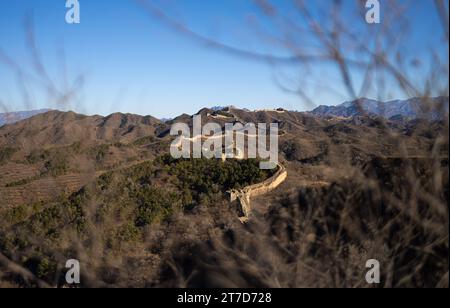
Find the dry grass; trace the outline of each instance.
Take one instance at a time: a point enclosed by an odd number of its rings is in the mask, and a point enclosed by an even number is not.
[[[33,215],[41,215],[52,203],[18,215],[19,222],[7,223],[5,215],[0,217],[0,287],[43,287],[64,285],[64,266],[66,259],[76,257],[82,264],[82,287],[365,287],[365,260],[375,258],[381,262],[382,282],[380,287],[448,287],[448,233],[449,224],[448,201],[448,120],[444,120],[425,159],[411,159],[411,145],[405,145],[402,137],[381,122],[385,134],[399,155],[394,159],[377,158],[357,167],[339,153],[330,153],[329,162],[347,170],[346,179],[336,180],[328,187],[299,187],[297,196],[280,199],[267,205],[269,209],[265,215],[256,215],[248,224],[242,225],[236,218],[235,210],[226,202],[217,200],[209,207],[204,204],[186,213],[178,212],[165,222],[148,226],[136,233],[134,228],[124,228],[112,236],[117,223],[127,220],[127,206],[120,197],[123,187],[116,187],[113,195],[96,193],[93,197],[75,201],[62,211],[57,221],[43,221],[50,225],[31,233],[21,224]],[[401,18],[402,8],[390,0],[386,22],[378,34],[367,29],[366,35],[356,36],[338,14],[331,14],[328,25],[319,25],[304,1],[294,1],[306,25],[296,25],[273,9],[274,4],[268,1],[256,1],[270,21],[292,31],[286,37],[270,37],[268,33],[263,33],[264,40],[283,48],[290,56],[280,58],[271,54],[265,55],[227,46],[193,33],[187,26],[172,20],[160,9],[147,1],[140,1],[147,11],[178,31],[197,41],[233,55],[273,63],[295,64],[298,71],[307,72],[310,65],[322,60],[336,65],[346,90],[345,98],[354,99],[373,92],[381,99],[386,98],[385,83],[395,83],[406,95],[422,97],[424,111],[429,103],[428,97],[437,93],[448,96],[448,59],[434,58],[431,72],[419,80],[405,70],[401,59],[411,59],[410,55],[398,53],[395,35],[390,29],[402,27],[406,21]],[[75,77],[70,88],[60,89],[52,82],[40,60],[32,25],[27,22],[27,39],[35,65],[28,70],[20,66],[0,50],[0,61],[12,68],[25,92],[26,79],[32,74],[47,91],[53,107],[62,109],[76,106],[84,76]],[[305,33],[317,37],[320,53],[309,55],[299,42]],[[444,48],[448,48],[448,4],[437,0],[436,4],[447,36]],[[277,81],[282,89],[298,94],[304,103],[314,104],[315,100],[300,87],[288,88],[284,82]],[[365,73],[361,88],[356,90],[353,73],[355,66]],[[113,210],[99,222],[97,213],[105,206],[102,198],[108,199]],[[377,38],[374,45],[366,42],[373,34]],[[8,242],[9,237],[17,237],[26,241]],[[339,6],[326,13],[339,12]],[[104,240],[117,237],[117,243]],[[31,108],[32,104],[26,100],[25,105]],[[3,110],[8,107],[0,100]],[[31,93],[24,93],[26,99]]]

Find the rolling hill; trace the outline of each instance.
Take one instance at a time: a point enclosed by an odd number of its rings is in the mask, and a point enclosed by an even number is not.
[[[280,109],[256,111],[227,107],[199,110],[203,123],[269,123],[279,123],[279,161],[287,172],[287,179],[274,190],[252,199],[250,219],[244,226],[238,219],[239,205],[230,201],[230,191],[265,181],[273,174],[258,169],[257,160],[238,160],[174,159],[168,154],[173,137],[168,134],[173,123],[182,122],[191,125],[192,116],[185,114],[165,123],[152,117],[117,113],[107,116],[88,116],[70,112],[50,111],[0,128],[0,254],[30,272],[33,279],[25,281],[20,274],[0,265],[0,284],[19,286],[49,285],[64,286],[63,273],[58,270],[67,258],[78,258],[83,264],[83,287],[119,286],[150,287],[173,286],[222,287],[333,286],[337,274],[343,286],[358,286],[361,268],[369,254],[387,263],[389,255],[396,263],[392,282],[401,286],[438,285],[448,269],[448,206],[448,121],[401,117],[386,118],[374,115],[326,116]],[[413,280],[407,277],[413,270],[417,274]],[[433,257],[433,267],[426,264]],[[292,268],[300,272],[293,276]]]

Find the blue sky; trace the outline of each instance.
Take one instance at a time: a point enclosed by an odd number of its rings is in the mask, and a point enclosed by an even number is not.
[[[31,12],[33,17],[37,44],[44,64],[53,82],[60,88],[65,84],[62,63],[66,63],[69,85],[81,73],[84,77],[84,86],[77,94],[77,99],[64,108],[88,114],[108,114],[117,111],[153,115],[159,117],[171,117],[184,113],[191,114],[206,106],[231,105],[253,109],[281,107],[294,110],[311,109],[300,97],[282,91],[275,83],[274,77],[311,74],[311,78],[302,85],[318,104],[334,105],[346,100],[345,90],[334,67],[319,62],[307,71],[299,70],[295,65],[278,67],[264,63],[236,57],[210,49],[178,33],[147,13],[133,0],[79,0],[81,8],[81,24],[71,25],[65,23],[65,0],[0,0],[0,50],[27,70],[33,66],[25,40],[24,18]],[[251,0],[163,0],[157,1],[170,15],[186,24],[198,33],[232,45],[259,52],[270,52],[283,55],[284,50],[270,49],[252,30],[248,21],[262,16]],[[438,16],[430,0],[416,0],[404,14],[413,21],[403,47],[411,57],[423,58],[426,70],[430,48],[437,48],[443,53],[447,53]],[[16,72],[0,60],[0,102],[10,110],[18,110],[55,107],[43,88],[34,80],[27,80],[26,85],[30,94],[25,98]],[[293,18],[290,1],[278,0],[278,5],[282,12]],[[362,23],[350,14],[350,5],[345,5],[343,14],[348,14],[349,23],[357,26]],[[333,91],[322,89],[320,83],[335,85]],[[394,87],[390,95],[394,97],[404,97]],[[353,72],[356,87],[361,76],[357,72]],[[270,22],[262,25],[268,31],[272,31]],[[61,50],[65,52],[65,61],[62,60]]]

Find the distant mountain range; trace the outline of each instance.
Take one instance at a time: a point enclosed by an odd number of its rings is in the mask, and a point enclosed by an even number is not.
[[[363,98],[354,101],[348,102],[335,106],[327,106],[323,105],[316,108],[311,113],[317,116],[333,116],[350,118],[357,116],[371,116],[375,115],[384,117],[388,119],[403,118],[413,119],[422,118],[430,118],[433,120],[441,119],[448,114],[449,102],[449,97],[436,97],[428,99],[425,103],[422,98],[413,98],[405,100],[395,100],[387,102],[380,102],[375,100]]]
[[[41,110],[24,111],[14,112],[0,113],[0,126],[2,126],[8,124],[12,124],[17,122],[34,116],[43,113],[50,111],[50,109],[39,109]]]
[[[387,119],[396,120],[400,120],[404,119],[408,120],[426,118],[433,120],[439,120],[448,116],[449,108],[449,97],[442,97],[429,98],[424,104],[424,100],[420,98],[413,98],[405,100],[396,100],[385,102],[364,98],[348,102],[335,106],[331,106],[321,105],[308,113],[318,117],[336,117],[351,118],[361,116],[381,116]],[[37,115],[51,111],[50,109],[40,109],[38,110],[0,113],[0,127],[8,124],[12,124],[32,117]],[[237,108],[233,106],[224,107],[220,106],[215,106],[211,108],[205,108],[209,113]],[[169,122],[173,119],[160,119],[161,123]],[[183,116],[190,118],[187,114]],[[248,111],[246,108],[242,111]]]

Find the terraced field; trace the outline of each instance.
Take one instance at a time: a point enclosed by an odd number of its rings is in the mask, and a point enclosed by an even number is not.
[[[41,201],[51,201],[62,195],[69,195],[79,190],[84,186],[90,183],[106,172],[122,170],[147,161],[151,161],[153,159],[142,159],[120,164],[115,168],[103,170],[99,170],[88,173],[71,173],[59,176],[42,176],[40,165],[33,165],[10,163],[0,166],[0,174],[3,174],[0,178],[0,206],[2,210],[25,204],[34,203]]]
[[[31,178],[40,174],[40,166],[36,165],[19,164],[13,162],[9,162],[3,165],[0,165],[0,188],[3,187],[9,183],[19,181],[24,179]]]
[[[12,187],[5,187],[3,184],[0,188],[1,202],[2,209],[9,208],[23,204],[34,202],[51,200],[63,194],[70,194],[77,191],[82,187],[92,181],[96,177],[96,173],[90,174],[70,174],[57,177],[50,177],[38,179],[26,184]]]

